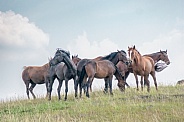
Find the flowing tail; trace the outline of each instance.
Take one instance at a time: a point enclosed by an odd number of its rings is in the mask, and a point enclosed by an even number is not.
[[[160,72],[166,68],[167,66],[167,64],[165,63],[156,63],[154,67],[155,69],[155,71]]]
[[[79,84],[81,84],[82,88],[84,84],[83,83],[84,76],[86,75],[85,64],[82,68],[82,70],[79,77]]]

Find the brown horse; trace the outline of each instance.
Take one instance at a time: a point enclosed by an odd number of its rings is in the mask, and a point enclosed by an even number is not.
[[[144,55],[144,56],[148,56],[152,58],[154,61],[156,63],[161,60],[164,61],[168,66],[170,63],[170,61],[167,54],[167,50],[165,51],[161,51],[160,49],[160,51],[155,53],[149,54]]]
[[[158,62],[161,61],[159,60],[164,61],[168,66],[170,63],[170,61],[167,53],[167,49],[166,51],[160,51],[162,50],[158,51],[159,52],[144,55],[144,56],[148,56],[152,58],[156,64]],[[116,65],[121,73],[122,73],[123,76],[125,76],[125,82],[126,80],[129,75],[129,73],[133,73],[133,71],[131,65],[126,66],[125,63],[124,63],[120,61],[119,61],[117,65]],[[146,82],[143,83],[146,85]]]
[[[89,97],[89,89],[90,85],[92,82],[94,78],[98,78],[99,79],[104,78],[105,82],[108,83],[108,84],[110,88],[110,94],[114,94],[112,92],[112,79],[114,74],[115,76],[118,80],[118,86],[122,92],[123,91],[125,90],[125,83],[122,76],[121,75],[117,68],[111,61],[107,60],[101,60],[97,61],[91,60],[87,62],[83,67],[79,81],[79,84],[86,85],[87,87],[86,96]],[[88,77],[88,81],[87,79]]]
[[[135,46],[131,47],[128,47],[128,52],[130,59],[132,62],[131,61],[132,68],[136,81],[137,86],[137,90],[139,89],[138,86],[138,79],[137,75],[140,75],[141,77],[141,88],[143,91],[143,77],[146,82],[147,84],[148,89],[147,87],[147,90],[149,93],[150,89],[150,84],[148,79],[149,75],[150,74],[151,74],[154,80],[154,83],[157,91],[157,85],[156,78],[155,74],[154,61],[153,59],[147,56],[142,56],[135,48]]]
[[[83,59],[80,61],[79,62],[77,66],[77,71],[78,79],[80,78],[81,73],[83,66],[84,66],[89,62],[92,60],[92,61],[107,60],[111,61],[112,63],[116,65],[119,61],[123,61],[124,63],[127,62],[126,52],[122,50],[121,51],[113,52],[108,55],[103,57],[101,56],[98,57],[93,59]],[[81,90],[82,92],[82,87],[80,85],[82,85],[78,83],[78,80],[77,81],[75,87],[75,97],[77,97],[78,86],[79,84],[80,91],[80,97],[82,93]],[[108,82],[105,81],[105,89],[103,90],[107,91],[108,87]],[[91,91],[92,91],[91,87],[92,83],[90,83],[90,87]]]
[[[82,59],[77,56],[79,55],[73,55],[72,58],[73,63],[77,66],[78,62]]]
[[[22,78],[26,86],[26,91],[28,99],[30,99],[29,95],[29,91],[30,91],[34,99],[36,98],[35,94],[33,93],[33,89],[36,85],[37,84],[42,84],[46,83],[46,88],[48,88],[48,84],[49,79],[48,72],[49,68],[49,64],[48,63],[42,66],[32,66],[24,67],[24,69],[22,73]],[[48,94],[48,89],[47,90],[47,96]],[[29,85],[29,84],[31,84],[30,88]]]

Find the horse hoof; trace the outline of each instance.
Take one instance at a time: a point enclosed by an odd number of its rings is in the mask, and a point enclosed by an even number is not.
[[[109,92],[105,90],[103,91],[105,95],[106,94]]]

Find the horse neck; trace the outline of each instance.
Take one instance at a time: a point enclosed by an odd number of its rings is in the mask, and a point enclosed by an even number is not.
[[[117,53],[116,52],[115,56],[107,58],[107,60],[111,61],[115,66],[119,61]]]
[[[159,53],[148,54],[144,56],[148,56],[150,57],[155,61],[153,62],[158,62],[160,59],[161,61],[160,57],[160,53],[158,52]]]
[[[142,58],[141,54],[138,53],[134,58],[133,60],[136,65],[138,65],[142,62]],[[136,58],[136,63],[134,59]]]
[[[76,72],[76,68],[72,62],[68,57],[64,57],[64,62],[66,65],[68,69],[70,69],[75,73]]]
[[[42,66],[44,69],[48,69],[49,67],[49,63],[47,63]]]
[[[119,59],[115,57],[114,59],[113,57],[110,61],[115,65],[119,62]]]

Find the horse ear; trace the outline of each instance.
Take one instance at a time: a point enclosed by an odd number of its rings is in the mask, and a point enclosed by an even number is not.
[[[167,53],[167,48],[166,50],[166,55]]]
[[[135,45],[134,44],[133,49],[135,49]]]

